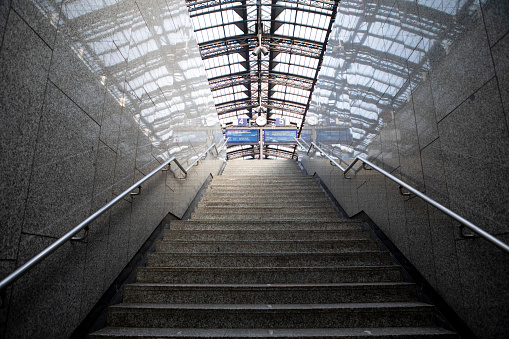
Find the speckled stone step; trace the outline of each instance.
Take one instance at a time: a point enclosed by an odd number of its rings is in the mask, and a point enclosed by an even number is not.
[[[167,232],[182,230],[261,230],[265,231],[276,230],[311,231],[318,230],[361,231],[362,222],[355,220],[338,220],[325,222],[311,221],[300,221],[296,222],[292,221],[267,221],[263,220],[253,221],[247,221],[239,220],[235,221],[199,220],[188,220],[184,221],[176,220],[170,222],[170,228]]]
[[[248,338],[252,339],[273,338],[299,339],[303,338],[324,339],[338,338],[361,339],[369,337],[373,337],[389,339],[393,338],[402,339],[424,339],[437,338],[450,339],[457,338],[457,335],[451,332],[440,328],[432,327],[395,327],[391,328],[387,327],[381,328],[321,328],[299,329],[216,329],[178,328],[134,328],[116,327],[114,328],[105,328],[91,335],[90,339],[109,338],[117,338],[156,339],[163,338],[167,339],[186,338],[206,338],[210,339],[233,338]]]
[[[330,253],[354,252],[367,251],[375,251],[379,248],[375,241],[367,239],[360,240],[324,241],[286,241],[288,240],[280,241],[273,240],[267,241],[255,241],[251,240],[241,241],[182,241],[163,240],[156,243],[156,251],[167,252],[192,253],[209,253],[220,252],[227,253],[258,252],[291,252],[295,253],[316,251]]]
[[[315,206],[303,206],[292,208],[264,207],[258,207],[253,209],[243,208],[240,205],[238,208],[228,209],[226,210],[220,207],[201,207],[196,209],[192,214],[191,219],[198,219],[208,218],[213,219],[218,218],[225,219],[229,219],[229,217],[244,217],[248,219],[262,219],[271,214],[271,219],[290,218],[298,220],[305,216],[306,219],[325,218],[333,218],[337,217],[337,213],[332,206],[313,207]]]
[[[131,284],[125,287],[124,302],[129,303],[173,303],[182,304],[186,303],[197,304],[286,304],[351,303],[406,302],[416,299],[416,289],[413,284],[399,282],[397,283],[376,283],[310,284],[226,284],[146,284]]]
[[[298,170],[291,169],[281,170],[267,170],[256,169],[252,170],[243,170],[239,173],[231,170],[225,170],[222,175],[217,177],[223,177],[231,179],[244,178],[252,179],[253,178],[264,178],[262,177],[271,178],[279,178],[283,179],[288,178],[310,178],[310,176],[303,173]]]
[[[211,184],[216,185],[250,185],[251,183],[269,185],[291,185],[295,187],[296,183],[301,184],[311,183],[317,186],[317,182],[312,176],[307,176],[297,177],[293,175],[289,176],[285,176],[277,175],[273,177],[252,177],[247,180],[240,180],[233,176],[226,176],[217,176],[212,179]]]
[[[251,240],[255,241],[266,240],[324,240],[361,239],[368,239],[369,233],[361,229],[355,230],[269,230],[251,229],[247,228],[241,231],[237,230],[164,230],[164,239],[173,240],[198,240],[196,241],[213,240],[222,241],[229,240],[233,241],[237,240]]]
[[[272,202],[263,200],[255,201],[251,200],[247,200],[242,203],[230,201],[227,202],[223,201],[221,202],[217,201],[213,202],[207,201],[200,202],[197,206],[198,209],[205,208],[207,207],[212,208],[212,207],[226,209],[226,208],[235,209],[251,209],[262,208],[266,209],[273,208],[281,210],[282,209],[287,209],[289,203],[276,200]],[[296,201],[291,204],[300,208],[313,209],[318,210],[324,208],[324,202],[320,201],[310,200],[311,201],[304,202]],[[332,206],[329,206],[328,209],[334,210]]]
[[[321,199],[325,203],[329,203],[328,200],[323,200],[326,196],[323,191],[308,191],[305,195],[301,194],[297,194],[279,193],[272,190],[264,192],[251,192],[251,194],[245,194],[242,192],[238,192],[234,194],[230,192],[220,192],[212,190],[206,190],[201,201],[213,200],[218,201],[235,201],[239,202],[246,201],[254,201],[270,199],[273,201],[287,200],[291,202],[295,202],[295,200],[304,201],[317,199]]]
[[[242,207],[244,208],[252,206],[258,206],[262,205],[281,208],[285,207],[298,205],[301,206],[324,206],[324,204],[330,204],[329,200],[324,194],[323,196],[301,197],[294,197],[292,196],[288,197],[268,200],[266,199],[254,199],[251,197],[247,197],[244,199],[211,199],[213,198],[206,199],[202,199],[198,205],[198,207],[209,206],[216,206],[225,208],[235,208]]]
[[[212,185],[208,187],[206,193],[232,193],[230,194],[237,193],[247,192],[260,193],[275,193],[284,194],[292,192],[298,194],[303,194],[313,192],[321,193],[324,194],[320,187],[318,185],[312,184],[313,185],[301,186],[258,186],[254,185],[242,186],[218,186]]]
[[[321,304],[233,304],[147,304],[125,303],[112,306],[108,315],[108,325],[115,327],[173,327],[196,328],[291,328],[381,327],[433,326],[434,322],[433,306],[415,302],[396,302],[392,303],[361,303]]]
[[[401,281],[401,268],[397,266],[381,266],[356,266],[304,267],[182,267],[178,268],[172,267],[139,267],[137,274],[137,282],[144,283],[203,284],[276,284],[303,283],[311,282],[316,283],[345,283],[396,282]]]
[[[362,252],[326,253],[313,252],[307,253],[290,253],[286,252],[264,253],[249,253],[245,252],[241,253],[183,253],[161,252],[148,253],[147,258],[147,266],[172,267],[205,267],[209,266],[214,267],[287,267],[334,266],[383,265],[389,262],[389,256],[387,252],[371,251],[366,251]]]
[[[195,220],[264,220],[264,216],[259,213],[246,211],[243,213],[240,211],[234,211],[229,213],[214,212],[206,213],[200,213],[192,214],[192,218]],[[313,213],[300,213],[297,215],[286,212],[287,213],[282,212],[279,214],[271,214],[271,220],[288,220],[293,218],[293,220],[320,221],[329,221],[333,220],[338,217],[334,210],[329,212]]]

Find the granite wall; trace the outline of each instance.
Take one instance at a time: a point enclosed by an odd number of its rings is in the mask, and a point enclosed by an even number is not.
[[[509,2],[496,0],[466,1],[342,0],[301,138],[317,143],[349,164],[356,155],[366,158],[509,244]],[[465,239],[460,236],[459,224],[417,197],[400,195],[398,186],[375,171],[359,170],[354,179],[345,179],[341,171],[315,152],[310,153],[300,152],[301,161],[309,173],[317,172],[350,216],[363,210],[370,216],[458,314],[480,338],[506,338],[509,334],[509,255],[481,238]]]
[[[72,0],[1,0],[0,5],[0,153],[1,170],[0,279],[7,275],[167,159],[174,156],[186,166],[213,143],[219,143],[223,136],[184,0]],[[87,241],[67,243],[7,291],[7,309],[0,309],[0,338],[65,338],[74,330],[168,212],[181,217],[210,172],[216,174],[226,154],[218,155],[213,151],[190,172],[186,180],[176,179],[171,172],[159,172],[144,185],[140,196],[124,199],[93,223]]]

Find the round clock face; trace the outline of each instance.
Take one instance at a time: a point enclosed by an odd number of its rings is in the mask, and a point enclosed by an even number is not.
[[[309,116],[306,120],[306,122],[310,124],[311,125],[316,125],[318,123],[318,119],[314,116]]]
[[[259,126],[263,126],[267,123],[267,119],[265,117],[261,116],[258,116],[256,120],[256,124]]]

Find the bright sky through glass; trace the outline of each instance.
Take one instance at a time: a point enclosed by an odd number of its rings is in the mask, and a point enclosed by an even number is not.
[[[187,0],[188,8],[198,41],[220,121],[223,127],[237,125],[237,118],[246,117],[254,121],[258,115],[264,115],[268,120],[268,125],[274,125],[276,118],[283,118],[287,125],[297,128],[301,128],[307,110],[329,32],[336,13],[338,2],[327,0],[287,0],[283,1],[255,0]],[[258,34],[261,34],[261,45],[269,51],[268,55],[252,55],[259,42]],[[262,113],[257,109],[261,103]],[[285,150],[277,150],[280,155]]]

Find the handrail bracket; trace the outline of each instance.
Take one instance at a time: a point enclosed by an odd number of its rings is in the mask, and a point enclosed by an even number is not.
[[[83,240],[87,239],[89,232],[89,225],[87,225],[83,230],[86,232],[81,236],[75,236],[71,238],[71,241],[85,241]]]
[[[373,170],[373,168],[368,165],[367,164],[363,162],[362,165],[363,169],[366,170]]]
[[[142,187],[140,184],[137,188],[139,190],[136,192],[131,192],[130,195],[132,197],[139,195],[140,195]]]
[[[468,228],[464,225],[460,225],[460,232],[459,234],[461,238],[467,239],[478,238],[478,237],[475,233],[475,232],[470,230],[470,233],[465,233],[465,229],[467,229]]]
[[[404,188],[401,184],[399,187],[399,191],[400,195],[405,196],[410,196],[413,194],[410,192],[406,191],[405,193]]]

